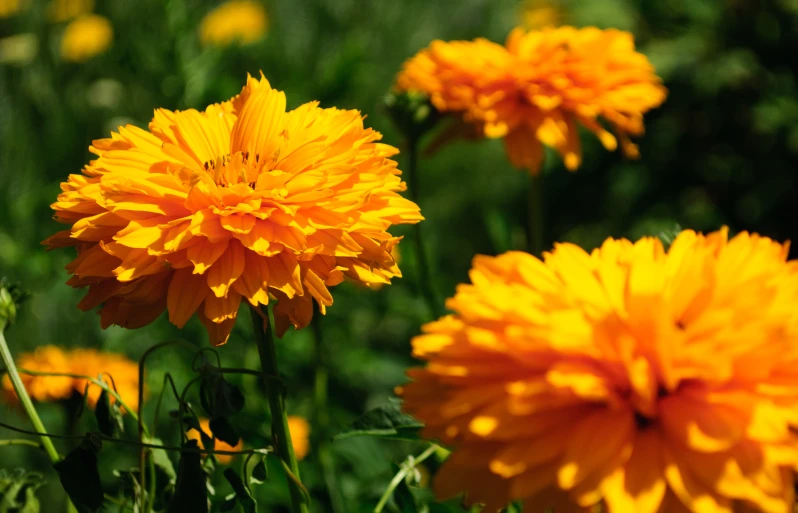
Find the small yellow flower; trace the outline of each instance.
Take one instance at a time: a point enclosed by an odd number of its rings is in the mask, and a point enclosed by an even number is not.
[[[683,231],[666,252],[658,239],[646,238],[636,242],[609,239],[590,254],[571,244],[561,244],[541,259],[515,251],[496,257],[476,256],[468,285],[460,285],[446,306],[455,313],[429,324],[413,342],[413,355],[428,362],[426,366],[409,371],[413,382],[402,389],[406,409],[426,424],[424,435],[452,446],[454,451],[436,475],[434,485],[440,498],[466,492],[468,504],[485,503],[484,513],[495,513],[510,502],[523,501],[525,511],[605,511],[609,513],[671,513],[792,512],[796,468],[798,453],[798,261],[787,261],[788,246],[754,234],[742,233],[728,241],[726,230],[705,235]]]
[[[84,14],[92,12],[94,8],[94,0],[51,0],[47,9],[47,13],[50,20],[55,23],[64,22]]]
[[[215,442],[215,450],[222,451],[241,451],[244,445],[242,440],[234,447],[220,440],[216,439]],[[187,432],[187,437],[188,439],[197,441],[199,448],[204,449],[200,434],[193,428]],[[218,462],[223,465],[229,465],[235,456],[222,454],[215,455]],[[199,422],[201,428],[207,436],[212,436],[208,419],[200,419]]]
[[[521,7],[521,17],[523,24],[527,29],[534,30],[545,28],[554,27],[561,25],[565,16],[562,8],[551,1],[547,0],[526,0]]]
[[[264,35],[268,26],[268,20],[265,9],[259,2],[247,0],[232,0],[224,3],[210,12],[203,18],[200,28],[200,38],[203,44],[210,45],[226,46],[237,42],[241,44],[248,44],[256,41]]]
[[[113,27],[107,18],[94,14],[89,14],[80,17],[71,22],[66,27],[61,42],[61,54],[65,61],[82,62],[106,51],[111,45],[113,37]]]
[[[52,345],[37,348],[34,352],[21,354],[17,361],[18,367],[24,370],[47,373],[63,373],[96,377],[102,374],[104,381],[114,385],[116,390],[127,405],[134,409],[138,407],[139,383],[138,364],[119,354],[98,351],[93,349],[76,349],[68,352]],[[21,377],[24,385],[33,399],[40,402],[53,402],[67,399],[76,393],[83,394],[86,390],[87,380],[83,378],[60,376],[38,376],[23,373]],[[99,387],[92,385],[88,387],[87,400],[90,406],[95,406],[102,392]],[[15,401],[16,397],[11,383],[7,376],[3,378],[3,387],[9,400]]]
[[[301,460],[305,458],[309,451],[309,439],[310,427],[306,419],[299,416],[288,416],[288,422],[289,432],[291,437],[295,453],[297,459]]]
[[[30,0],[0,0],[0,18],[5,18],[13,16],[27,8]]]

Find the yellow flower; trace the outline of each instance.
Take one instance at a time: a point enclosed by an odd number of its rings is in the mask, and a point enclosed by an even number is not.
[[[61,55],[66,61],[83,62],[104,52],[110,47],[113,37],[113,29],[109,20],[99,15],[93,14],[87,14],[76,19],[68,24],[64,31],[61,42]]]
[[[403,391],[406,409],[426,424],[425,435],[451,445],[455,450],[437,474],[434,486],[441,498],[467,491],[467,503],[486,503],[485,513],[493,513],[511,501],[523,501],[525,511],[569,511],[600,506],[610,513],[688,511],[714,513],[739,511],[792,512],[798,405],[798,261],[787,261],[788,246],[745,232],[728,241],[726,230],[704,236],[688,230],[680,234],[666,253],[658,239],[645,238],[635,243],[610,239],[590,254],[571,244],[560,244],[541,261],[526,253],[512,252],[496,257],[476,256],[469,285],[461,285],[446,305],[455,313],[429,324],[413,342],[414,355],[428,362],[426,368],[410,371],[412,381]]]
[[[289,432],[291,437],[295,453],[297,459],[301,460],[305,458],[309,451],[309,439],[310,427],[306,419],[299,416],[288,416],[288,422]]]
[[[241,451],[244,447],[242,439],[235,447],[215,438],[215,446],[214,450],[223,451]],[[204,449],[200,434],[193,428],[187,432],[187,437],[188,439],[197,441],[199,448]],[[215,456],[218,462],[223,465],[229,465],[235,456],[231,455],[219,454]],[[200,428],[204,431],[207,436],[212,436],[208,419],[199,419]]]
[[[13,16],[27,8],[30,0],[0,0],[0,18],[5,18]]]
[[[79,306],[84,311],[101,305],[101,324],[136,328],[150,323],[167,308],[170,321],[181,328],[196,311],[215,345],[226,342],[243,298],[253,305],[265,305],[275,299],[276,328],[281,335],[291,323],[299,329],[311,322],[313,297],[322,311],[334,301],[328,288],[339,283],[347,276],[360,283],[386,283],[401,274],[390,252],[400,239],[386,231],[394,224],[419,222],[422,218],[417,205],[398,194],[406,188],[393,157],[398,150],[378,142],[382,135],[364,127],[360,112],[318,107],[315,101],[286,112],[286,97],[265,79],[250,78],[241,93],[231,100],[200,111],[157,110],[147,132],[134,126],[121,127],[110,139],[96,140],[90,150],[100,156],[79,175],[71,175],[54,205],[56,219],[72,226],[44,242],[50,247],[76,246],[79,256],[66,268],[74,275],[67,283],[90,290]]]
[[[562,22],[564,15],[563,11],[557,4],[547,0],[525,0],[521,6],[521,17],[524,25],[527,29],[532,30],[559,26]]]
[[[232,0],[224,3],[210,12],[203,18],[200,28],[200,38],[203,44],[225,46],[235,43],[248,44],[256,41],[265,35],[268,25],[268,19],[264,8],[260,2],[246,0]]]
[[[37,348],[34,352],[21,354],[17,361],[18,368],[25,370],[48,373],[63,373],[96,377],[102,374],[103,381],[114,385],[116,390],[128,406],[134,409],[138,408],[138,392],[139,376],[137,363],[129,360],[122,355],[89,349],[76,349],[68,352],[52,345]],[[41,376],[22,374],[21,378],[31,397],[35,400],[42,402],[65,400],[75,394],[83,394],[86,390],[87,380],[82,378],[59,376]],[[90,406],[95,406],[102,392],[99,387],[92,385],[88,388],[87,399]],[[17,400],[11,383],[7,376],[2,381],[8,399]]]
[[[47,10],[49,19],[55,23],[64,22],[84,14],[92,12],[94,8],[94,0],[50,0]]]
[[[614,150],[620,141],[623,151],[630,157],[637,157],[637,148],[629,139],[629,135],[640,135],[644,132],[643,113],[665,101],[666,93],[647,58],[635,50],[632,35],[624,31],[587,28],[560,27],[528,32],[517,28],[509,35],[505,47],[486,40],[444,42],[436,41],[407,62],[397,79],[398,89],[427,93],[438,111],[460,113],[466,123],[473,124],[484,137],[503,138],[508,156],[513,165],[538,173],[542,161],[544,145],[554,148],[561,154],[568,170],[576,170],[582,161],[577,123],[596,134],[608,150]],[[616,137],[602,127],[601,119],[615,131]]]

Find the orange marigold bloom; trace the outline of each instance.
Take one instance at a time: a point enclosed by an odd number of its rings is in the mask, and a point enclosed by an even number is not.
[[[792,512],[798,406],[798,261],[787,261],[788,245],[743,232],[729,241],[725,230],[704,236],[691,231],[681,232],[666,253],[658,239],[645,238],[635,243],[610,239],[590,254],[571,244],[560,244],[541,261],[526,253],[512,252],[496,257],[476,256],[469,285],[461,285],[446,305],[455,313],[425,326],[425,333],[413,341],[414,355],[429,362],[426,368],[410,370],[412,381],[403,391],[406,409],[426,424],[425,435],[451,445],[455,450],[436,476],[435,487],[441,497],[466,491],[468,503],[486,503],[485,512],[495,512],[511,501],[524,501],[524,511],[570,511],[602,506],[610,513],[765,511]]]
[[[24,370],[47,373],[61,373],[97,377],[101,375],[105,381],[115,386],[117,392],[129,407],[135,410],[138,406],[138,387],[139,383],[138,364],[119,354],[98,351],[93,349],[78,349],[66,351],[52,345],[37,348],[34,352],[21,354],[17,361],[18,366]],[[83,378],[63,376],[39,376],[22,373],[20,377],[33,400],[44,402],[64,400],[76,393],[83,394],[86,390],[87,380]],[[95,406],[102,392],[98,386],[90,385],[87,394],[87,400],[90,406]],[[9,399],[16,400],[16,395],[7,376],[3,379],[3,386]]]
[[[79,306],[84,311],[102,304],[100,324],[136,328],[150,323],[167,308],[170,321],[181,328],[196,311],[215,345],[225,343],[234,324],[242,298],[255,306],[276,299],[277,330],[281,335],[291,323],[298,328],[306,326],[312,317],[312,297],[323,311],[334,301],[328,289],[348,277],[363,283],[386,283],[401,274],[390,252],[400,239],[386,231],[395,223],[418,223],[422,218],[417,205],[398,194],[406,188],[393,157],[399,150],[379,142],[381,134],[365,127],[359,111],[319,108],[315,101],[286,112],[285,93],[272,89],[267,80],[250,78],[240,94],[229,101],[210,106],[202,112],[157,110],[148,131],[129,125],[89,148],[100,157],[65,183],[55,205],[55,219],[72,226],[44,242],[50,247],[76,246],[79,256],[66,268],[74,275],[67,284],[90,289]]]
[[[244,446],[242,439],[234,448],[225,442],[215,439],[214,441],[215,445],[214,450],[223,451],[242,451]],[[200,434],[193,428],[187,432],[187,437],[188,439],[197,441],[199,448],[204,449]],[[215,456],[218,462],[223,465],[229,465],[235,456],[223,454],[217,454]],[[209,419],[199,419],[200,428],[201,428],[207,436],[212,436]]]
[[[503,138],[508,155],[513,165],[538,173],[543,157],[543,145],[554,148],[561,154],[568,170],[576,170],[581,162],[581,151],[577,127],[577,122],[595,133],[608,150],[614,150],[619,142],[599,121],[605,121],[616,134],[625,153],[631,157],[637,156],[637,148],[629,139],[629,135],[640,135],[644,132],[643,114],[664,101],[666,93],[647,58],[636,51],[632,34],[612,29],[560,27],[527,32],[519,27],[511,32],[504,46],[486,40],[442,42],[436,41],[407,62],[397,79],[398,89],[427,93],[435,107],[440,111],[461,113],[465,121],[475,125],[480,133],[489,138]]]
[[[307,421],[307,420],[299,416],[288,416],[288,427],[297,460],[301,460],[305,458],[309,452],[310,447],[309,442],[310,426]]]

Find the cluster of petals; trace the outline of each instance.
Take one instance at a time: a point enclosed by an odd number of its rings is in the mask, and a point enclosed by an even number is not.
[[[226,342],[243,299],[256,307],[276,300],[274,311],[279,334],[291,324],[299,328],[310,323],[315,298],[322,313],[334,301],[328,289],[348,277],[365,284],[388,283],[400,273],[391,252],[400,239],[386,231],[394,224],[419,222],[422,218],[417,205],[398,194],[406,188],[393,157],[399,150],[378,142],[382,135],[365,127],[359,111],[320,108],[314,101],[287,112],[285,94],[272,88],[266,79],[250,78],[240,94],[225,103],[211,105],[203,111],[156,111],[148,131],[132,126],[121,127],[109,139],[95,140],[90,150],[99,156],[79,174],[70,175],[54,205],[55,219],[71,226],[45,241],[48,247],[76,246],[79,256],[66,267],[72,275],[68,284],[89,289],[79,306],[85,311],[101,305],[101,324],[135,328],[147,325],[167,309],[170,321],[181,328],[196,311],[213,344]]]
[[[582,160],[578,129],[579,124],[596,134],[609,151],[615,150],[619,142],[626,156],[635,157],[639,151],[629,138],[644,132],[643,114],[665,101],[666,92],[648,59],[636,50],[631,33],[613,29],[603,30],[593,27],[579,29],[568,26],[527,32],[519,27],[511,32],[504,46],[481,38],[474,41],[436,41],[406,62],[397,79],[398,89],[427,93],[438,111],[461,113],[465,122],[475,125],[480,135],[490,138],[503,138],[508,156],[513,165],[538,173],[546,145],[559,151],[568,170],[577,170]]]
[[[442,498],[466,492],[468,503],[485,503],[484,513],[494,512],[513,501],[523,501],[525,511],[583,511],[599,509],[613,513],[761,511],[771,513],[793,512],[798,420],[798,261],[787,261],[788,246],[754,234],[742,233],[729,240],[725,230],[705,235],[683,231],[666,252],[658,239],[645,238],[635,242],[609,239],[590,254],[571,244],[561,244],[541,259],[516,251],[496,257],[476,256],[469,284],[461,285],[446,305],[455,313],[429,324],[413,342],[414,356],[427,361],[426,367],[410,370],[411,383],[403,389],[406,409],[426,424],[424,435],[450,445],[454,451],[436,476],[435,489]]]
[[[35,400],[41,402],[52,402],[66,400],[76,394],[81,395],[85,393],[90,406],[95,406],[102,392],[101,388],[88,382],[84,376],[101,379],[112,386],[127,405],[134,409],[138,408],[139,388],[139,373],[138,364],[119,354],[81,348],[72,350],[65,350],[53,345],[38,347],[34,352],[20,354],[16,362],[20,369],[45,374],[39,375],[21,373],[21,379],[30,396]],[[17,400],[11,381],[5,376],[2,383],[6,398],[11,401]],[[70,374],[72,376],[53,376],[48,373]]]

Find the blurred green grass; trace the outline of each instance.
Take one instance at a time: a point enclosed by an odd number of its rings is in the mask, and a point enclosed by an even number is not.
[[[0,275],[23,283],[34,295],[7,336],[16,354],[44,344],[99,347],[137,357],[155,343],[177,336],[206,347],[206,335],[196,321],[179,331],[162,318],[143,330],[100,329],[96,315],[75,308],[83,293],[64,285],[70,251],[44,252],[39,242],[58,229],[49,209],[68,173],[77,173],[90,158],[88,144],[124,123],[146,126],[154,108],[200,108],[238,93],[248,73],[264,73],[275,87],[286,91],[290,108],[315,99],[325,106],[360,109],[389,145],[403,144],[380,105],[403,61],[434,39],[468,39],[481,36],[500,42],[520,20],[520,2],[513,0],[304,0],[275,0],[265,3],[271,26],[264,40],[246,47],[202,48],[196,34],[201,17],[213,6],[211,2],[142,0],[135,2],[98,1],[95,11],[110,18],[116,34],[109,52],[78,65],[60,61],[57,47],[64,25],[47,23],[40,4],[17,16],[0,20],[0,37],[32,32],[38,40],[39,54],[25,65],[0,64]],[[758,0],[650,2],[646,0],[564,0],[556,3],[570,24],[630,29],[670,89],[666,103],[646,117],[647,134],[640,140],[642,159],[633,162],[603,150],[591,135],[584,135],[585,159],[578,173],[568,173],[553,154],[546,158],[547,239],[595,247],[607,236],[638,238],[678,225],[708,231],[727,224],[732,230],[753,230],[780,240],[798,240],[798,102],[794,48],[798,47],[798,4],[789,0]],[[323,346],[330,370],[328,431],[314,431],[311,453],[301,469],[320,511],[330,511],[315,448],[367,409],[386,401],[410,364],[409,341],[428,317],[415,281],[415,264],[408,244],[402,244],[404,278],[375,292],[346,284],[334,289],[335,304],[321,321]],[[420,200],[437,290],[447,297],[465,280],[473,256],[523,247],[527,175],[510,168],[499,141],[455,142],[422,163]],[[408,443],[352,439],[330,445],[347,507],[350,512],[371,511],[392,475],[391,464],[417,448]],[[289,333],[279,345],[281,364],[289,384],[288,411],[314,420],[314,352],[311,331]],[[240,422],[248,445],[265,444],[265,400],[256,379],[242,378],[248,404]],[[147,384],[157,391],[167,370],[183,385],[192,375],[187,354],[167,349],[152,359]],[[221,354],[229,366],[259,367],[247,322],[240,322]],[[46,468],[44,456],[28,450],[3,448],[2,468]],[[59,406],[42,405],[45,420],[55,433],[69,429]],[[278,481],[257,489],[261,504],[281,503],[286,497]],[[51,481],[43,496],[47,512],[61,501],[60,488]],[[133,465],[128,451],[113,447],[115,457],[104,460],[115,468]],[[26,421],[12,408],[0,406],[0,416],[22,426]],[[177,439],[164,419],[162,437]]]

